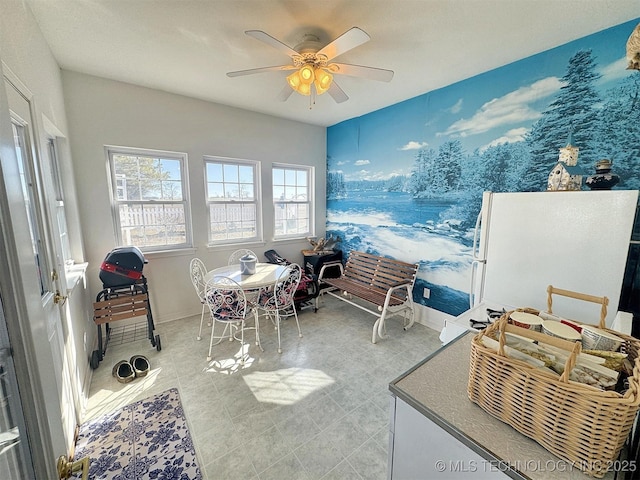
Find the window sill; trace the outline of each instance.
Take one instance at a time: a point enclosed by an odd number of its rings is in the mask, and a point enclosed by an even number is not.
[[[299,237],[287,237],[275,238],[271,241],[274,243],[297,243],[301,241],[303,241],[308,242],[307,237],[308,236],[301,236]],[[310,236],[308,237],[310,238],[314,238],[316,237]]]
[[[152,259],[168,257],[183,256],[192,256],[196,253],[196,248],[190,247],[189,248],[185,248],[169,250],[163,250],[155,251],[143,252],[145,259]]]
[[[206,248],[210,251],[221,250],[226,250],[242,248],[246,248],[251,249],[251,247],[264,247],[267,243],[263,241],[252,241],[250,242],[229,243],[223,244],[208,244]]]
[[[87,261],[82,263],[74,264],[69,266],[65,268],[65,276],[67,287],[67,292],[71,292],[79,283],[80,281],[85,279],[86,270],[87,270],[88,265]]]

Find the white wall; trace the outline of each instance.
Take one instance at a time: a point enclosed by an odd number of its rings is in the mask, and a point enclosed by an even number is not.
[[[194,249],[177,254],[146,254],[149,263],[143,268],[150,287],[150,296],[155,324],[200,313],[200,306],[191,283],[188,268],[191,258],[199,256],[209,268],[224,265],[230,252],[239,247],[211,248],[206,245],[208,240],[203,155],[210,155],[261,161],[265,243],[242,245],[253,250],[263,259],[263,251],[273,248],[290,260],[302,262],[300,250],[310,246],[305,240],[272,243],[271,166],[273,162],[315,166],[316,214],[316,234],[324,237],[326,210],[326,129],[141,87],[64,70],[63,75],[64,93],[70,131],[76,186],[81,203],[80,214],[89,269],[87,273],[92,291],[96,294],[103,288],[98,278],[100,264],[108,252],[116,246],[107,179],[107,163],[104,146],[112,145],[154,149],[187,153],[190,195],[193,224]]]
[[[59,141],[61,169],[65,176],[63,180],[66,213],[68,217],[70,241],[73,256],[76,261],[81,262],[84,255],[77,208],[75,186],[72,181],[70,153],[67,141],[68,137],[67,119],[64,104],[60,70],[31,13],[27,6],[16,0],[0,0],[0,55],[3,62],[33,93],[38,115],[37,120],[42,142],[45,131],[43,124],[43,115],[66,139]]]

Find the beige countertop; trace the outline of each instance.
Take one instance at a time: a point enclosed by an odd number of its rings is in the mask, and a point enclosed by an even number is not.
[[[468,399],[467,390],[471,341],[474,333],[468,332],[445,346],[401,376],[390,384],[390,391],[395,395],[416,409],[484,458],[494,466],[514,478],[523,479],[576,479],[583,480],[591,478],[567,462],[550,453],[536,442],[486,412]],[[614,479],[614,473],[610,472],[603,478]]]

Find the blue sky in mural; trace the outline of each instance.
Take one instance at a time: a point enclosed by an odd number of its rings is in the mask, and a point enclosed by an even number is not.
[[[328,135],[329,168],[343,172],[346,180],[382,180],[397,174],[406,175],[411,173],[416,150],[426,147],[436,148],[446,140],[454,138],[460,139],[466,150],[483,149],[492,144],[519,141],[562,86],[559,79],[564,75],[568,59],[577,51],[584,48],[592,50],[602,76],[599,86],[604,90],[613,82],[632,73],[626,69],[625,47],[628,36],[639,20],[635,20],[485,73],[450,86],[330,127]],[[354,131],[354,121],[360,126]]]
[[[639,72],[626,70],[625,48],[628,37],[638,23],[638,19],[575,41],[446,87],[333,126],[327,129],[327,233],[343,237],[343,251],[364,250],[421,265],[413,300],[455,316],[468,307],[473,226],[481,201],[482,191],[537,191],[546,187],[546,176],[557,158],[558,149],[566,145],[570,127],[550,111],[551,104],[562,94],[563,79],[571,68],[580,72],[580,65],[569,66],[581,51],[589,50],[596,79],[588,85],[601,97],[586,106],[593,111],[616,111],[620,117],[600,121],[600,138],[589,146],[594,130],[586,130],[587,122],[579,123],[585,149],[581,150],[584,171],[592,171],[593,158],[606,158],[620,151],[620,140],[604,130],[619,121],[628,122],[617,131],[631,130],[640,138],[640,119],[624,114],[620,99],[626,95],[612,90],[639,76]],[[629,155],[614,165],[620,170],[626,168],[627,188],[639,188],[640,179],[637,156]],[[542,133],[532,145],[524,138],[537,127]],[[421,293],[424,286],[437,293],[429,300],[423,299]],[[507,172],[502,176],[509,179],[506,186],[493,178],[495,172]],[[455,163],[460,168],[452,174],[438,169]],[[420,160],[423,169],[421,183],[414,177]],[[442,186],[448,173],[453,183]],[[639,82],[629,88],[640,88]]]

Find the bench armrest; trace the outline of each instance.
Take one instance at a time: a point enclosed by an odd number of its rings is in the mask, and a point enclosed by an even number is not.
[[[407,295],[410,300],[411,292],[410,288],[411,286],[411,282],[399,282],[388,288],[385,296],[385,300],[383,308],[386,308],[389,304],[392,295],[394,291],[404,288],[408,289],[407,290]]]

